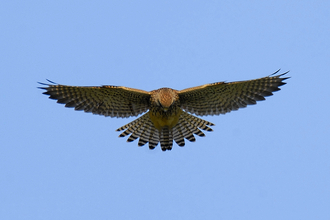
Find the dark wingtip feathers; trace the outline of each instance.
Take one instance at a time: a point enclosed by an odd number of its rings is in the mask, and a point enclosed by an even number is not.
[[[50,80],[46,79],[49,83],[36,82],[38,83],[38,84],[47,86],[56,85],[58,84]],[[46,89],[48,87],[37,87],[40,88]]]
[[[49,90],[47,89],[51,86],[58,85],[58,84],[50,80],[46,79],[49,83],[36,82],[39,84],[43,86],[48,86],[46,87],[37,87],[38,89]],[[51,95],[48,93],[48,91],[44,92],[43,94],[47,95]]]
[[[279,78],[284,75],[285,75],[291,71],[287,71],[283,73],[276,76],[273,75],[275,75],[282,69],[279,69],[273,73],[268,76],[271,77],[275,77]],[[292,77],[284,77],[286,78],[281,78],[282,81],[283,81]],[[285,82],[284,82],[280,82],[284,84],[280,84],[279,86],[286,84]]]

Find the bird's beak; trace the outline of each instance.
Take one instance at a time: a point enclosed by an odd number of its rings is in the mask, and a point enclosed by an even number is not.
[[[164,107],[163,108],[164,112],[167,112],[168,110],[168,108]]]

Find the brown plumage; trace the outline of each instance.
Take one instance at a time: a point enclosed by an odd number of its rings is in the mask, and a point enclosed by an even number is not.
[[[123,118],[132,116],[136,116],[147,111],[145,114],[133,121],[117,129],[117,131],[124,131],[118,136],[123,137],[130,135],[126,141],[131,142],[139,138],[138,145],[142,146],[149,142],[149,149],[154,149],[160,141],[162,151],[171,150],[173,145],[173,139],[180,147],[185,145],[185,139],[193,142],[195,139],[194,134],[201,137],[206,135],[200,130],[213,131],[209,126],[214,126],[214,124],[190,114],[192,113],[198,116],[226,114],[225,113],[252,105],[261,100],[265,100],[265,97],[273,95],[272,92],[280,90],[279,87],[285,84],[283,81],[289,78],[279,78],[288,72],[275,76],[278,71],[270,76],[252,80],[226,83],[222,82],[207,84],[178,91],[170,88],[163,88],[149,92],[141,90],[118,86],[83,87],[77,86],[69,86],[54,84],[48,84],[40,83],[48,87],[39,87],[47,91],[43,93],[49,96],[50,99],[56,99],[58,103],[63,103],[67,107],[73,107],[77,110],[82,110],[96,114],[113,117],[119,117]]]

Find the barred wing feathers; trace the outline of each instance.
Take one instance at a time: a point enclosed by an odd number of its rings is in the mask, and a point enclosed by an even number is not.
[[[279,78],[288,72],[275,76],[271,76],[278,72],[278,71],[270,76],[253,80],[233,82],[228,83],[222,82],[214,83],[186,89],[179,91],[179,96],[181,104],[181,108],[188,112],[193,113],[199,116],[224,114],[231,111],[246,107],[248,105],[256,104],[257,101],[265,100],[265,97],[273,95],[273,92],[280,90],[279,87],[287,83],[283,82],[283,81],[289,78]]]
[[[82,110],[96,114],[113,117],[119,117],[124,118],[132,116],[136,116],[148,110],[150,103],[150,93],[146,91],[135,89],[119,86],[102,86],[98,87],[90,86],[70,86],[55,84],[49,84],[39,83],[48,87],[39,87],[46,90],[43,94],[49,95],[49,98],[54,99],[59,103],[65,104],[65,107],[72,107],[76,110]]]

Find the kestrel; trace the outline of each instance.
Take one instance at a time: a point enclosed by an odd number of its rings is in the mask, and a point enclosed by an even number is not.
[[[206,135],[200,130],[213,131],[209,126],[214,126],[214,124],[193,115],[202,116],[223,114],[254,104],[258,101],[265,100],[265,97],[273,95],[272,92],[278,91],[289,77],[280,78],[288,72],[274,76],[279,70],[269,76],[252,80],[233,82],[221,82],[213,83],[181,90],[176,90],[169,88],[162,88],[148,92],[143,90],[136,89],[120,86],[113,86],[109,85],[101,86],[69,86],[57,84],[49,81],[51,84],[39,83],[48,87],[38,87],[47,91],[42,94],[49,95],[49,99],[56,99],[58,103],[63,103],[67,107],[74,107],[75,110],[82,110],[95,114],[113,117],[125,118],[138,115],[145,112],[145,114],[133,121],[117,129],[116,131],[123,131],[118,137],[124,137],[130,135],[126,141],[131,142],[139,138],[138,146],[142,146],[149,142],[149,149],[153,149],[160,143],[162,151],[171,150],[173,145],[173,140],[182,148],[185,144],[185,139],[194,142],[195,140],[194,134],[201,137]]]

